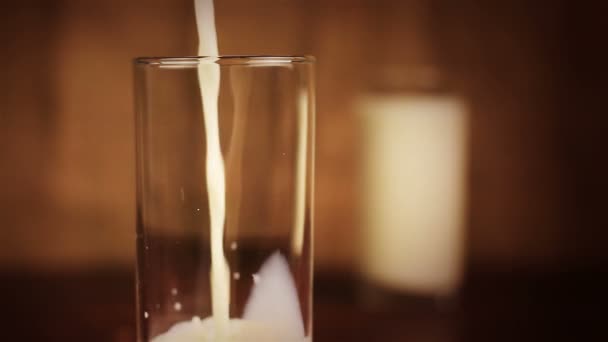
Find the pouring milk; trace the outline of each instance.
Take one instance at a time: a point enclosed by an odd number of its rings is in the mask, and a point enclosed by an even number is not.
[[[153,342],[298,342],[311,341],[306,337],[296,288],[286,259],[277,251],[266,260],[256,275],[256,280],[246,306],[242,319],[231,319],[229,314],[230,300],[230,270],[224,254],[223,242],[226,207],[225,202],[226,192],[224,162],[221,150],[219,133],[218,104],[220,84],[220,65],[215,63],[201,63],[198,68],[198,77],[203,108],[206,142],[206,179],[209,203],[210,223],[212,316],[202,319],[194,316],[190,321],[177,323],[166,332],[153,338]],[[219,56],[215,24],[213,0],[195,0],[195,10],[199,42],[198,55],[203,56]]]

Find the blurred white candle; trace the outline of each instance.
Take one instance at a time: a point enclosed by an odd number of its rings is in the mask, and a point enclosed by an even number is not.
[[[363,183],[362,271],[369,280],[386,287],[418,294],[443,295],[451,293],[459,287],[463,273],[464,223],[466,168],[467,119],[464,102],[456,96],[427,93],[370,95],[362,99],[359,107],[362,121]]]

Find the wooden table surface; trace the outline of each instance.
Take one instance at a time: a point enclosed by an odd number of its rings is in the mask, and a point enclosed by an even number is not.
[[[440,314],[433,306],[422,303],[390,303],[386,306],[377,307],[360,304],[361,287],[353,276],[317,274],[315,283],[314,342],[399,341],[425,342],[480,341],[608,341],[608,306],[605,293],[608,289],[608,283],[599,272],[575,271],[540,275],[476,273],[468,277],[467,284],[450,310]],[[126,270],[107,270],[84,273],[43,273],[9,272],[0,273],[1,318],[4,326],[3,341],[134,341],[134,298],[132,273]]]

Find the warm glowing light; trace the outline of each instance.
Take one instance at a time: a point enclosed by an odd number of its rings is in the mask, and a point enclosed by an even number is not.
[[[419,293],[434,294],[447,294],[457,289],[460,285],[462,273],[464,234],[463,223],[464,216],[467,128],[467,118],[463,101],[458,97],[446,95],[413,94],[409,95],[386,95],[370,96],[361,102],[364,163],[364,191],[363,208],[365,217],[362,241],[362,265],[365,275],[372,280],[388,287]]]

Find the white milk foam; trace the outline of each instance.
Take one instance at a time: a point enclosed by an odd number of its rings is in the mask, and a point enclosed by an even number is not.
[[[220,66],[214,63],[205,63],[198,66],[198,76],[203,107],[207,149],[206,154],[206,178],[209,203],[211,238],[211,288],[213,316],[203,319],[195,317],[190,321],[177,323],[165,333],[154,338],[154,342],[296,342],[311,341],[306,337],[296,288],[286,258],[277,251],[265,261],[255,278],[257,280],[245,308],[243,319],[229,319],[230,297],[230,270],[224,255],[223,240],[226,208],[225,203],[226,192],[224,162],[221,151],[219,132],[218,105],[220,82]],[[219,56],[215,25],[213,0],[195,0],[195,10],[199,40],[198,55],[203,56]]]

